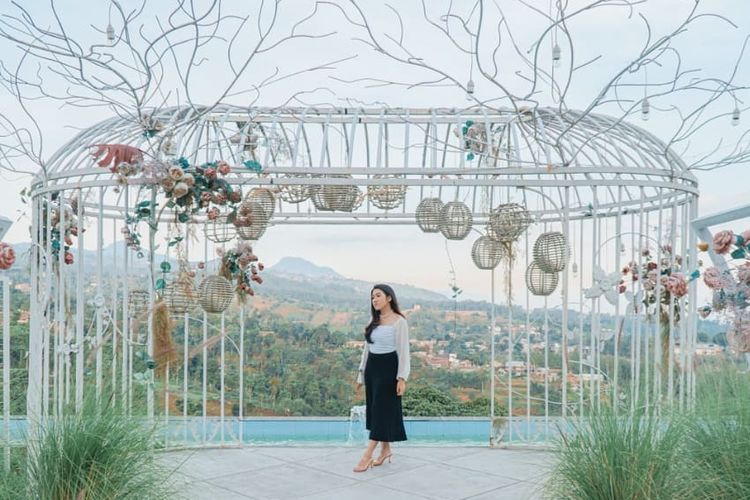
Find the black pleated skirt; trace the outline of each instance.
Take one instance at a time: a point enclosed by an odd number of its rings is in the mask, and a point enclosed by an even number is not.
[[[397,396],[396,391],[398,364],[398,357],[396,351],[384,354],[368,354],[364,375],[366,402],[366,427],[370,432],[370,439],[383,442],[405,441],[407,439],[404,427],[401,396]]]

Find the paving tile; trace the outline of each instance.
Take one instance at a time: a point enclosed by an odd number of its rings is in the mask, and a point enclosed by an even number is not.
[[[537,479],[543,477],[548,471],[546,466],[519,460],[519,454],[512,451],[500,450],[484,450],[484,451],[444,461],[445,464],[462,468],[478,472],[510,478],[518,481],[523,480]]]
[[[204,480],[216,478],[236,473],[252,471],[285,463],[278,459],[257,453],[253,450],[247,449],[214,449],[210,450],[198,450],[184,462],[178,471],[193,478]]]
[[[226,489],[242,494],[249,495],[260,500],[273,500],[296,499],[306,494],[322,493],[334,489],[339,489],[356,483],[355,481],[344,477],[305,467],[297,464],[283,463],[284,464],[260,470],[226,476],[208,481],[209,482]]]
[[[348,487],[331,490],[311,495],[305,495],[298,498],[308,500],[385,500],[428,500],[430,497],[397,491],[390,488],[368,482],[361,482]]]
[[[399,455],[405,455],[431,462],[442,462],[448,459],[469,455],[481,451],[487,450],[487,448],[475,447],[477,448],[465,447],[408,447],[398,448],[394,447],[394,456]]]
[[[260,447],[255,449],[257,453],[287,462],[313,462],[324,461],[332,455],[344,453],[351,450],[344,448],[321,447]]]
[[[178,490],[178,498],[189,500],[244,500],[253,499],[254,497],[243,495],[220,487],[214,484],[202,481],[199,481],[187,484]]]
[[[543,491],[543,483],[540,482],[536,483],[532,482],[520,481],[507,486],[489,491],[476,496],[467,497],[466,500],[540,500],[546,498]]]
[[[447,500],[454,500],[461,499],[514,483],[512,479],[487,474],[441,464],[428,464],[413,470],[401,472],[372,480],[371,483],[387,487],[406,493],[425,496],[432,499]]]

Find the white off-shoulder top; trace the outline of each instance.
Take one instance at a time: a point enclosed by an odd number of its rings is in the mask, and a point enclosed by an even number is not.
[[[410,373],[410,356],[408,324],[405,318],[400,317],[397,321],[391,325],[379,325],[373,332],[371,337],[373,344],[365,343],[359,366],[359,370],[357,378],[357,383],[363,383],[364,379],[364,371],[368,356],[371,351],[375,354],[397,351],[398,361],[397,379],[407,380]]]

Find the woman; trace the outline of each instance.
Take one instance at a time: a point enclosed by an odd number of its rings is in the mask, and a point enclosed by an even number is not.
[[[353,472],[363,472],[374,466],[381,466],[387,458],[390,463],[392,452],[389,443],[407,440],[403,422],[401,398],[404,393],[410,370],[410,358],[407,320],[400,311],[394,291],[389,285],[378,284],[374,286],[371,292],[371,320],[365,330],[365,344],[361,360],[357,382],[357,390],[364,381],[366,400],[366,427],[370,432],[368,447]],[[373,459],[373,454],[378,444],[382,445],[378,459]]]

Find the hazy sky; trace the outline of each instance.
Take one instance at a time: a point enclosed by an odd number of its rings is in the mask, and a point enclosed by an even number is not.
[[[447,293],[449,280],[448,251],[455,266],[457,279],[467,298],[489,299],[489,273],[477,270],[469,258],[473,239],[446,244],[442,236],[422,234],[417,227],[297,226],[271,227],[256,246],[256,252],[270,265],[285,256],[297,256],[332,268],[346,276],[366,280],[411,284]],[[321,14],[306,25],[312,30],[339,32],[333,37],[323,40],[292,44],[259,59],[248,78],[265,78],[277,65],[287,72],[338,58],[358,56],[331,71],[313,72],[286,80],[262,93],[258,105],[279,105],[297,91],[328,87],[303,97],[307,103],[342,105],[346,102],[385,103],[396,107],[466,106],[465,94],[456,88],[370,88],[362,84],[347,84],[331,77],[348,80],[366,76],[417,81],[418,74],[372,53],[371,49],[351,39],[357,34],[343,24],[336,10],[321,8]],[[600,53],[603,57],[588,67],[586,77],[576,81],[568,104],[572,107],[585,106],[613,71],[624,66],[639,51],[647,33],[642,22],[622,8],[608,8],[592,13],[571,26],[576,44],[576,59],[581,62]],[[736,29],[709,18],[681,36],[677,45],[686,66],[703,68],[704,75],[728,76],[750,30],[750,3],[744,0],[711,1],[711,9],[731,18]],[[455,75],[461,81],[468,80],[469,62],[421,18],[421,3],[412,0],[396,3],[403,16],[405,39],[415,54]],[[46,158],[78,130],[111,116],[106,110],[71,108],[48,102],[34,102],[32,108],[44,130]],[[749,190],[744,182],[750,165],[743,164],[711,172],[696,172],[701,185],[700,214],[706,214],[748,202]],[[104,29],[107,23],[107,2],[87,0],[56,2],[61,15],[75,36],[88,41],[104,38],[89,25]],[[13,242],[28,241],[29,220],[17,194],[29,181],[29,177],[0,172],[0,213],[17,220],[5,240]],[[742,127],[730,128],[728,118],[693,137],[685,153],[687,161],[713,149],[721,138],[725,138],[724,151],[750,123],[750,113],[744,113]],[[651,20],[655,38],[675,24],[692,2],[681,0],[652,0],[640,8]],[[216,50],[193,79],[191,87],[196,99],[210,99],[218,78],[226,72],[226,53]],[[676,123],[671,113],[658,111],[672,105],[689,107],[690,95],[653,102],[653,117],[648,123],[632,117],[634,123],[667,140]],[[545,24],[520,4],[508,2],[509,21],[515,28],[528,26],[528,32],[537,32]],[[376,30],[397,33],[395,16],[377,2],[365,2]],[[313,5],[308,1],[290,0],[282,12],[282,24],[303,18]],[[520,63],[511,53],[500,59],[501,75],[513,75]],[[47,2],[34,2],[33,10],[47,26],[53,22]],[[750,66],[747,55],[735,80],[742,84],[750,84]],[[19,54],[5,46],[3,61],[7,68],[17,64]],[[477,95],[487,99],[493,88],[477,79]],[[429,2],[433,18],[437,17],[447,2]],[[13,103],[3,94],[0,104],[14,118]],[[16,12],[7,0],[0,1],[0,13]],[[718,102],[729,114],[735,105],[729,98]],[[538,95],[540,102],[551,103],[550,95]],[[129,9],[141,2],[122,1]],[[531,2],[545,10],[548,2]],[[63,83],[53,89],[63,93]],[[651,81],[656,81],[661,75],[651,75]],[[241,95],[231,101],[243,102]],[[523,39],[524,29],[516,29]],[[543,56],[549,60],[546,45]]]

